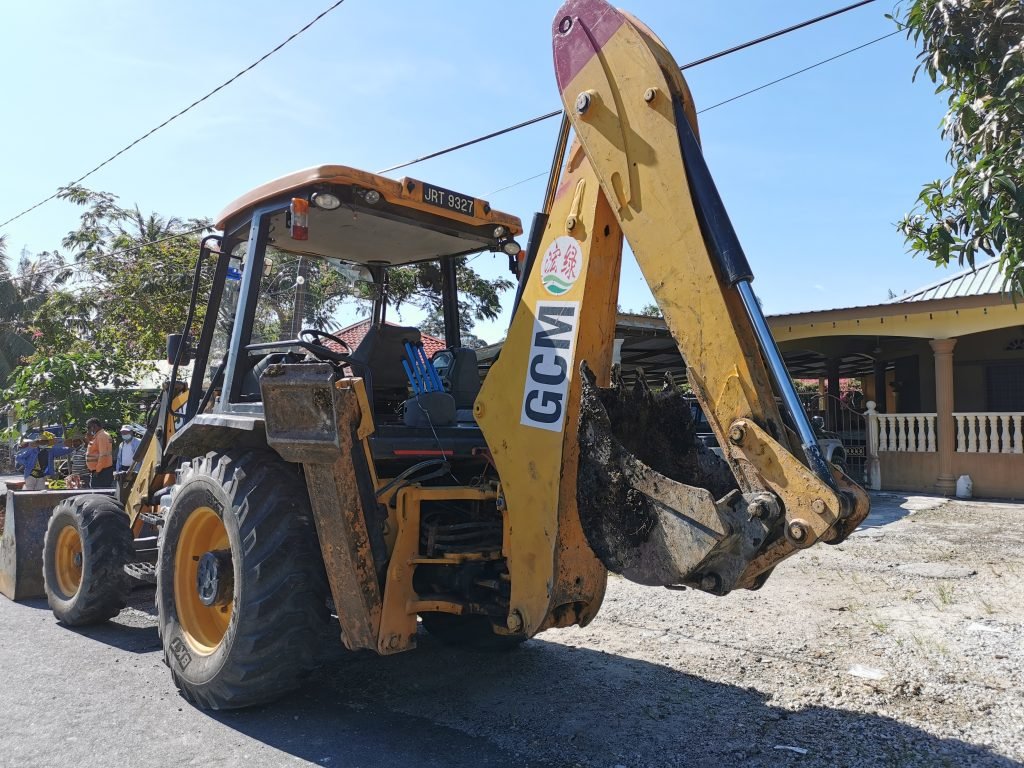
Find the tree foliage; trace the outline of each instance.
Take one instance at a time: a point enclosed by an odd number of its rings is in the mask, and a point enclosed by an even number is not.
[[[88,416],[98,415],[110,421],[139,421],[144,405],[132,390],[132,383],[148,371],[145,361],[164,357],[167,333],[180,332],[186,319],[188,291],[198,250],[198,234],[183,235],[206,225],[204,221],[171,219],[120,207],[115,196],[78,187],[62,189],[60,197],[83,207],[78,227],[61,240],[61,249],[23,256],[18,268],[22,299],[16,311],[20,327],[32,344],[28,355],[22,355],[0,398],[18,421],[44,421],[81,425]]]
[[[31,356],[28,362],[15,370],[4,393],[4,401],[13,411],[17,421],[37,421],[41,424],[52,423],[82,426],[88,418],[95,416],[110,424],[141,420],[144,402],[130,387],[138,374],[137,368],[130,360],[109,356],[101,351],[70,350],[61,354]]]
[[[167,335],[184,330],[200,239],[209,228],[207,220],[167,217],[122,206],[113,194],[71,185],[58,195],[82,208],[78,227],[61,240],[60,249],[22,256],[14,272],[0,271],[0,407],[12,407],[16,421],[42,420],[77,425],[93,414],[112,422],[141,420],[143,403],[132,390],[133,382],[148,371],[144,362],[164,357]],[[302,327],[330,328],[332,315],[344,300],[362,302],[368,311],[375,289],[344,275],[324,261],[272,250],[268,251],[253,337],[274,340],[294,335]],[[499,316],[501,294],[514,284],[506,279],[486,280],[460,258],[457,269],[461,320],[466,344],[474,343],[471,330],[475,321]],[[388,305],[398,309],[406,303],[424,310],[432,317],[440,317],[441,274],[436,263],[389,269]],[[196,339],[203,320],[213,264],[201,273],[199,300],[191,334]],[[0,238],[0,265],[4,244]]]
[[[955,260],[973,265],[979,253],[998,257],[1009,287],[1024,291],[1024,5],[1018,0],[912,0],[897,21],[920,49],[915,77],[922,68],[937,86],[936,92],[948,95],[948,111],[942,123],[942,136],[951,143],[947,158],[953,167],[951,176],[924,185],[914,210],[898,224],[912,252],[923,254],[940,266]]]
[[[32,341],[33,333],[27,322],[45,302],[53,289],[68,280],[70,273],[59,257],[44,253],[39,259],[33,260],[24,251],[13,269],[8,267],[5,238],[0,235],[0,389],[14,370],[26,358],[36,352]]]
[[[511,280],[505,278],[485,279],[469,265],[466,257],[456,258],[456,283],[459,295],[459,310],[460,324],[464,334],[470,333],[476,321],[496,319],[500,314],[502,293],[515,285]],[[410,304],[427,312],[429,316],[440,317],[442,310],[442,276],[440,266],[432,261],[413,265],[388,269],[388,304],[398,310],[405,304]]]

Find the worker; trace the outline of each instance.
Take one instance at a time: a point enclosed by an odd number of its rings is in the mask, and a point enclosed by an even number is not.
[[[128,471],[133,463],[134,457],[140,443],[140,439],[134,436],[131,425],[125,424],[121,426],[119,433],[121,441],[117,448],[115,460],[115,473]]]
[[[44,431],[26,454],[24,458],[24,465],[25,475],[24,490],[33,491],[47,489],[46,479],[54,475],[53,457],[53,448],[56,438],[54,434],[48,431]]]
[[[89,443],[86,455],[87,466],[92,477],[91,488],[109,488],[113,486],[113,447],[111,437],[105,430],[101,421],[94,417],[88,420],[86,425],[89,438]]]

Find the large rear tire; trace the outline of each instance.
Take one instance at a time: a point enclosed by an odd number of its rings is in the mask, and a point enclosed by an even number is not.
[[[297,468],[269,452],[210,453],[182,467],[163,529],[159,550],[157,598],[158,622],[166,662],[181,693],[196,705],[210,709],[238,708],[268,702],[298,687],[315,666],[325,624],[329,621],[326,579],[305,484]]]
[[[124,568],[133,556],[133,538],[126,513],[121,505],[109,496],[88,494],[65,499],[53,509],[44,539],[43,558],[44,589],[50,607],[57,619],[69,626],[81,626],[99,623],[114,617],[125,607],[132,583]]]

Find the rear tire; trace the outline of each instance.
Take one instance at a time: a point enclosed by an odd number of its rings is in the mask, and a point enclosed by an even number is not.
[[[102,622],[114,617],[125,607],[132,583],[123,568],[133,557],[133,537],[124,508],[109,496],[88,494],[65,499],[53,509],[44,539],[43,560],[44,588],[48,603],[56,618],[68,626],[83,626]]]
[[[436,612],[419,614],[425,630],[448,645],[470,648],[494,652],[507,652],[519,647],[527,638],[521,635],[499,635],[493,631],[490,619],[482,615],[460,615]]]
[[[209,453],[182,468],[163,530],[159,548],[157,599],[158,624],[166,662],[181,693],[199,707],[211,709],[237,708],[268,702],[298,687],[314,667],[327,621],[327,583],[305,484],[295,466],[285,463],[273,452]],[[206,601],[214,591],[216,602],[208,605],[198,591],[200,564],[216,559],[205,554],[217,552],[216,579],[207,582]]]

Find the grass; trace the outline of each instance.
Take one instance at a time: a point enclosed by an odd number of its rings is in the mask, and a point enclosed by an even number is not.
[[[936,592],[939,600],[939,604],[943,607],[947,607],[953,604],[955,600],[955,588],[950,584],[940,583],[936,585]]]
[[[881,634],[886,634],[890,628],[890,624],[881,618],[876,616],[868,619],[870,626],[877,632]]]

